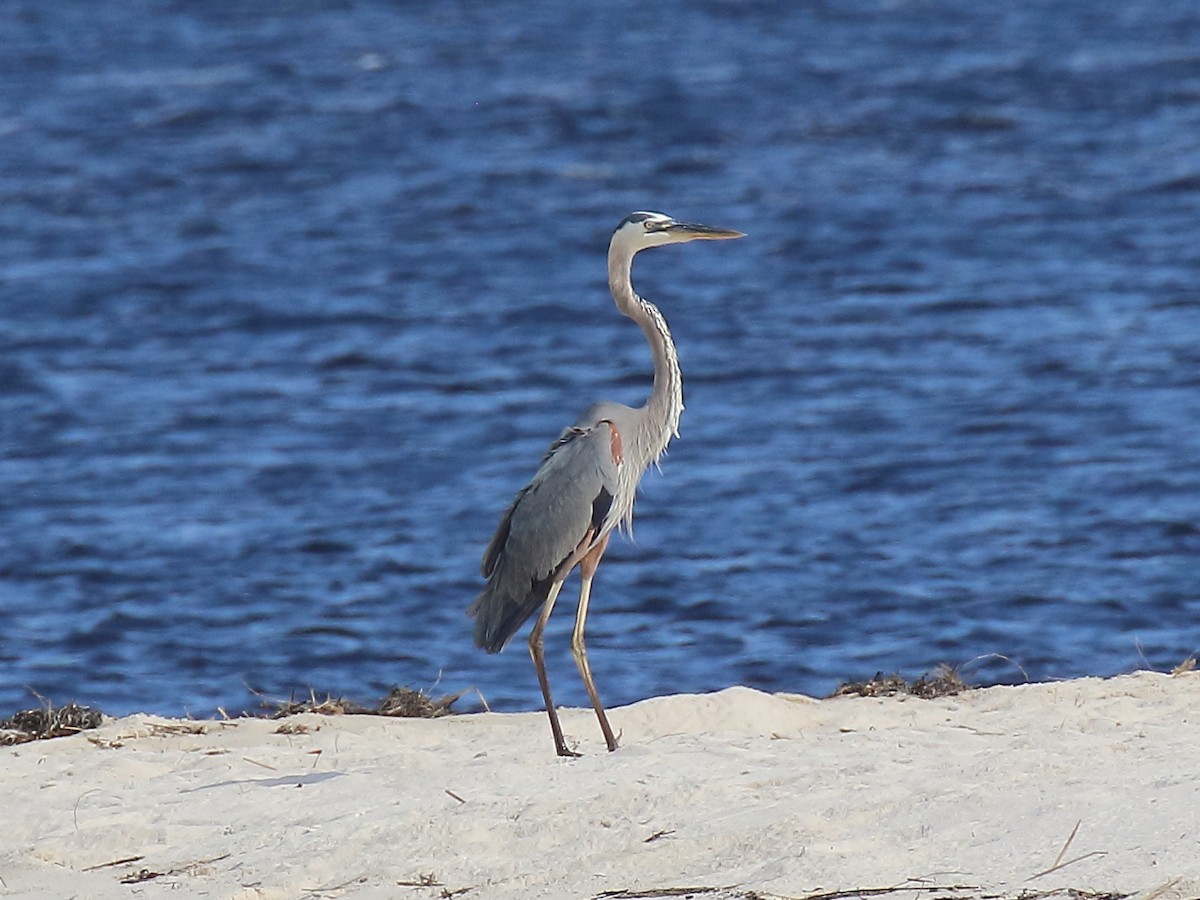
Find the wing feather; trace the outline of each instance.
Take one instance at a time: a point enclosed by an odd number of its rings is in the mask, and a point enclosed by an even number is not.
[[[604,420],[588,426],[577,425],[564,431],[550,446],[536,475],[518,494],[504,515],[482,559],[482,572],[490,580],[469,611],[476,615],[475,639],[478,644],[493,652],[500,649],[544,601],[553,577],[591,532],[597,535],[612,506],[618,489],[615,426]]]

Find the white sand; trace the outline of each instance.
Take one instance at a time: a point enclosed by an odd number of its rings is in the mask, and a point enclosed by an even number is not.
[[[982,690],[940,700],[843,698],[821,701],[734,688],[713,695],[660,697],[610,712],[624,746],[607,754],[590,710],[563,710],[564,729],[586,755],[574,761],[554,757],[545,714],[478,714],[430,720],[303,716],[281,721],[192,722],[137,716],[109,722],[94,733],[0,749],[0,895],[40,898],[198,896],[241,898],[350,897],[587,898],[622,889],[649,897],[653,889],[696,887],[695,898],[801,897],[823,891],[908,886],[888,897],[963,897],[1072,889],[1175,900],[1200,897],[1200,674],[1129,676]],[[281,723],[307,732],[280,735]],[[139,871],[147,881],[121,883]]]

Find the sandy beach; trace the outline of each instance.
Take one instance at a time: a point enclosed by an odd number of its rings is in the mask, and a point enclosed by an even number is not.
[[[1169,900],[1200,897],[1200,674],[1144,674],[977,690],[942,699],[842,697],[824,700],[735,688],[708,695],[664,696],[611,711],[623,746],[607,754],[590,710],[562,710],[564,729],[583,756],[572,761],[554,756],[544,713],[460,715],[434,719],[302,715],[282,720],[191,721],[131,715],[80,735],[4,748],[0,779],[5,821],[0,849],[0,895],[36,898],[198,896],[230,898],[370,897],[567,898],[691,896],[695,898],[1133,896]]]

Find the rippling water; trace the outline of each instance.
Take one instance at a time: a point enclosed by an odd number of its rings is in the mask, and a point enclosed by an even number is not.
[[[8,4],[0,66],[0,709],[29,704],[28,689],[121,711],[199,712],[254,705],[247,687],[279,696],[311,686],[364,699],[396,682],[449,690],[475,685],[496,709],[535,708],[541,700],[521,639],[498,658],[474,650],[463,611],[479,587],[478,560],[500,513],[551,438],[594,399],[639,403],[648,389],[649,357],[637,328],[616,314],[604,286],[608,232],[630,209],[656,209],[749,232],[746,241],[654,251],[639,258],[634,281],[668,316],[680,347],[689,407],[661,476],[647,476],[634,543],[615,542],[598,577],[588,634],[593,666],[608,703],[732,684],[825,693],[840,679],[968,661],[967,676],[984,683],[1174,665],[1200,646],[1200,9],[1184,0],[1127,3],[727,2],[532,3]],[[551,665],[562,702],[585,703],[568,656],[569,607],[550,627]]]

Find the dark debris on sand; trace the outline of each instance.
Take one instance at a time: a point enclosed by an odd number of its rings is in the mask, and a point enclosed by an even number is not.
[[[451,707],[467,690],[435,698],[423,691],[404,687],[393,687],[386,697],[372,707],[328,695],[321,701],[312,691],[307,699],[276,702],[267,716],[278,719],[304,713],[315,713],[325,715],[374,715],[394,717],[433,718],[453,714]],[[43,706],[17,712],[7,719],[0,720],[0,746],[11,746],[33,741],[66,736],[97,728],[103,723],[104,715],[100,710],[72,703],[57,708],[43,698],[38,698],[43,700]]]
[[[309,698],[302,700],[293,699],[279,704],[270,717],[277,719],[304,713],[313,713],[325,715],[376,715],[394,717],[423,718],[435,718],[452,714],[451,705],[468,691],[465,690],[435,698],[421,690],[396,686],[376,706],[368,707],[346,699],[329,696],[320,701],[311,691]]]
[[[9,746],[32,741],[72,735],[82,731],[96,728],[103,722],[103,715],[99,710],[70,703],[57,709],[47,702],[43,707],[21,711],[0,722],[0,745]]]
[[[1056,888],[1048,890],[1025,889],[1018,892],[995,892],[969,884],[939,884],[922,880],[915,882],[909,881],[887,888],[849,888],[845,890],[822,890],[809,894],[767,894],[735,887],[727,888],[706,887],[660,888],[606,890],[593,896],[592,900],[665,900],[670,897],[685,900],[868,900],[898,895],[902,898],[928,898],[932,900],[1128,900],[1133,894],[1114,893],[1109,890],[1082,890],[1074,888]]]
[[[923,675],[915,681],[909,681],[899,674],[886,675],[879,673],[867,681],[845,683],[839,686],[831,696],[850,696],[881,697],[899,695],[909,695],[925,699],[952,696],[971,689],[952,666],[942,665],[934,673]]]
[[[941,885],[923,880],[919,882],[908,881],[894,886],[822,891],[799,895],[783,895],[729,887],[702,887],[698,886],[608,890],[594,896],[591,900],[664,900],[668,898],[682,898],[686,900],[765,900],[869,900],[897,895],[912,898],[929,898],[933,900],[1127,900],[1132,894],[1107,891],[1096,891],[1068,888],[1041,890],[1026,889],[1014,892],[988,891],[978,886],[962,884]]]

